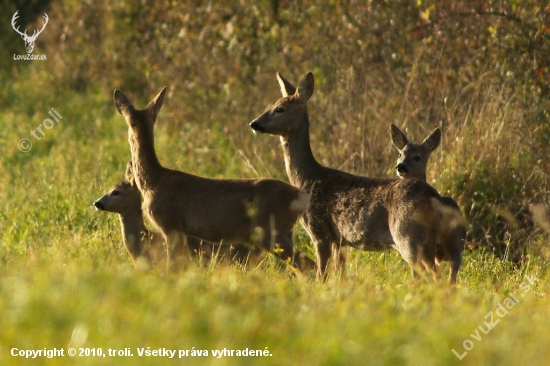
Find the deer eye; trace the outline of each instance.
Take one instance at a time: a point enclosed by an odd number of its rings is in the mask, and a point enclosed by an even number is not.
[[[114,190],[111,195],[116,196],[118,196],[120,192],[118,190]]]
[[[281,107],[277,107],[275,110],[275,113],[283,113],[284,111],[285,110]]]
[[[420,156],[415,156],[413,159],[413,160],[418,162],[419,160],[420,162]]]
[[[400,153],[398,153],[398,158],[401,158],[402,156],[402,154]]]

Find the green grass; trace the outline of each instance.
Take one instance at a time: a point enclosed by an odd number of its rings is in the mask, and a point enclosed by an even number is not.
[[[59,262],[37,256],[4,266],[0,283],[2,320],[0,363],[16,364],[23,360],[10,357],[10,349],[76,348],[129,349],[135,356],[129,359],[78,357],[78,364],[159,364],[157,359],[137,356],[137,348],[185,350],[208,350],[209,357],[187,357],[181,364],[251,364],[247,358],[229,357],[217,359],[212,356],[212,350],[268,349],[272,356],[253,359],[255,363],[283,365],[306,364],[320,365],[345,364],[545,364],[549,340],[547,287],[548,273],[535,263],[527,269],[499,268],[484,255],[467,254],[459,286],[453,287],[438,283],[412,283],[407,268],[395,254],[356,254],[348,266],[348,277],[338,280],[333,278],[322,284],[307,278],[292,278],[269,262],[258,268],[246,271],[238,267],[217,265],[209,268],[191,268],[179,274],[167,274],[162,271],[142,272],[133,270],[124,258],[98,263],[91,259]],[[521,300],[503,318],[493,317],[501,321],[479,341],[473,340],[474,347],[460,362],[450,349],[464,353],[462,344],[486,320],[486,315],[497,310],[497,306],[512,293]],[[41,364],[65,364],[75,362],[67,357],[39,360]],[[529,276],[539,279],[527,293],[523,291],[521,285]]]

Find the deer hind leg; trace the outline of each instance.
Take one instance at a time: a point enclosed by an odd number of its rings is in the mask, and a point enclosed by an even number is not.
[[[276,234],[276,242],[274,251],[278,257],[287,263],[287,264],[294,265],[293,260],[294,253],[293,246],[292,235],[290,231],[285,234]]]
[[[205,243],[201,240],[191,236],[188,236],[184,234],[181,241],[182,245],[178,249],[177,256],[183,258],[196,258],[202,266],[208,263],[212,259],[213,253],[213,245],[209,243]]]
[[[340,242],[336,242],[331,243],[332,261],[334,272],[337,276],[343,276],[345,271],[345,267],[347,255],[347,247],[343,246]]]
[[[292,235],[290,231],[286,230],[284,232],[281,230],[277,230],[273,227],[266,236],[265,233],[260,241],[256,241],[256,245],[263,250],[269,252],[273,254],[280,259],[285,262],[292,265],[293,253],[293,246]]]
[[[232,244],[221,244],[214,246],[213,255],[211,256],[219,261],[224,261],[228,263],[235,263],[246,266],[251,265],[253,266],[259,263],[263,257],[263,251],[257,246],[251,247],[242,243],[236,243]]]
[[[257,245],[262,249],[271,252],[280,259],[300,271],[306,271],[315,267],[315,263],[303,253],[294,249],[294,244],[292,238],[292,232],[295,220],[286,224],[281,225],[281,222],[277,223],[275,221],[275,216],[270,216],[268,222],[264,222],[262,226],[263,238]]]
[[[459,226],[454,229],[452,238],[448,252],[449,259],[451,263],[450,276],[450,283],[455,285],[458,272],[461,265],[462,259],[462,254],[464,245],[465,237],[466,232],[464,226]]]
[[[437,227],[434,225],[424,225],[416,223],[412,231],[413,235],[409,238],[409,242],[414,240],[414,245],[416,248],[416,254],[417,254],[415,263],[416,267],[421,270],[433,279],[436,280],[436,252],[438,235],[437,234]]]
[[[200,240],[198,239],[186,236],[183,232],[177,231],[172,231],[165,235],[165,240],[167,255],[167,265],[169,269],[175,269],[180,267],[185,264],[194,253],[199,253],[201,244]]]
[[[287,230],[283,233],[276,232],[275,236],[275,240],[273,243],[268,237],[266,243],[264,240],[263,246],[267,251],[271,247],[271,252],[286,263],[297,269],[301,272],[305,272],[316,268],[316,263],[312,260],[304,253],[299,250],[295,250],[292,238],[292,230]]]
[[[465,228],[462,226],[458,226],[442,232],[440,234],[436,255],[436,263],[438,263],[445,260],[450,262],[449,278],[450,284],[456,283],[457,274],[461,265],[465,236]]]
[[[292,232],[288,232],[288,234],[284,235],[278,235],[273,253],[279,258],[299,272],[304,273],[317,269],[316,263],[312,260],[304,253],[299,250],[294,249],[294,244],[292,238]]]
[[[436,240],[435,235],[430,235],[426,237],[426,240],[422,244],[422,245],[419,249],[419,254],[418,258],[425,272],[429,275],[434,279],[436,278],[436,265],[435,260],[436,244]]]
[[[292,232],[288,230],[288,234],[279,237],[277,242],[283,243],[279,247],[279,249],[288,248],[285,252],[282,253],[284,257],[279,257],[289,264],[301,272],[306,272],[311,270],[316,269],[316,265],[315,261],[311,260],[306,254],[301,251],[294,248],[294,244],[292,238]],[[291,255],[289,257],[287,253]]]
[[[436,235],[435,228],[427,227],[424,224],[416,222],[408,222],[399,227],[395,226],[390,230],[394,240],[395,246],[405,261],[409,264],[414,278],[420,277],[420,272],[426,273],[435,279],[436,269],[435,261],[436,247]]]

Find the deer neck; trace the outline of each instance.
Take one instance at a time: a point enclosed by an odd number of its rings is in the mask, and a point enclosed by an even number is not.
[[[141,208],[137,210],[133,210],[120,214],[119,213],[119,218],[123,235],[124,244],[127,250],[134,260],[142,253],[143,246],[142,237],[149,234],[149,230],[145,227]]]
[[[145,126],[133,131],[131,128],[129,134],[129,142],[131,147],[133,171],[136,182],[138,187],[142,192],[150,190],[157,185],[161,175],[162,167],[159,162],[154,147],[154,135],[146,130]]]
[[[399,176],[400,179],[416,179],[421,180],[425,182],[427,181],[426,178],[426,173],[423,173],[423,174],[416,176],[409,176],[405,178],[406,177]]]
[[[420,174],[413,176],[411,176],[408,178],[415,179],[421,180],[426,182],[427,181],[426,176],[425,170],[422,174]]]
[[[312,179],[314,179],[318,172],[322,167],[315,159],[311,150],[309,132],[309,121],[306,113],[305,119],[305,123],[302,123],[299,129],[285,136],[280,137],[283,149],[286,169],[289,180],[292,185],[301,188],[306,188]]]

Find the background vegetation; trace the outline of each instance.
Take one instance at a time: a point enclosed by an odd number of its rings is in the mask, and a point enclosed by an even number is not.
[[[154,3],[139,1],[0,1],[0,43],[3,56],[0,60],[0,303],[0,361],[5,364],[19,361],[9,355],[10,348],[79,347],[208,349],[269,348],[273,356],[259,361],[268,364],[450,364],[460,362],[453,354],[506,296],[519,290],[528,275],[538,279],[537,284],[496,328],[480,340],[461,363],[543,364],[548,357],[548,235],[534,223],[528,207],[539,204],[539,222],[547,223],[545,209],[549,196],[550,8],[546,2],[530,1],[288,1],[235,2],[165,1]],[[144,273],[133,270],[122,247],[117,218],[92,212],[91,203],[122,177],[129,154],[125,124],[113,107],[112,92],[118,87],[142,107],[165,85],[170,89],[156,127],[156,148],[163,165],[210,177],[276,177],[287,181],[278,139],[252,135],[246,125],[279,97],[276,71],[295,82],[307,71],[313,71],[317,88],[309,106],[313,151],[321,163],[361,175],[394,177],[395,152],[389,140],[388,125],[393,122],[418,141],[439,125],[443,130],[443,141],[429,165],[428,179],[441,193],[456,198],[469,223],[467,249],[457,288],[428,283],[412,283],[406,266],[396,253],[363,253],[352,251],[345,278],[322,284],[308,278],[294,278],[269,260],[256,269],[217,265],[169,275],[160,270]],[[18,24],[31,31],[41,26],[43,11],[51,18],[45,30],[38,38],[34,54],[47,54],[48,61],[15,61],[12,54],[25,54],[22,39],[11,29],[10,20],[16,9],[22,14]],[[54,107],[64,118],[37,141],[29,133],[41,124]],[[190,363],[240,364],[251,360],[212,357]],[[296,231],[297,245],[312,250],[307,236],[299,226]],[[17,141],[27,137],[34,143],[29,153],[20,152]],[[133,357],[132,363],[152,363],[156,360]],[[49,364],[67,363],[67,358],[46,360]],[[97,360],[85,358],[78,361],[95,365]]]

